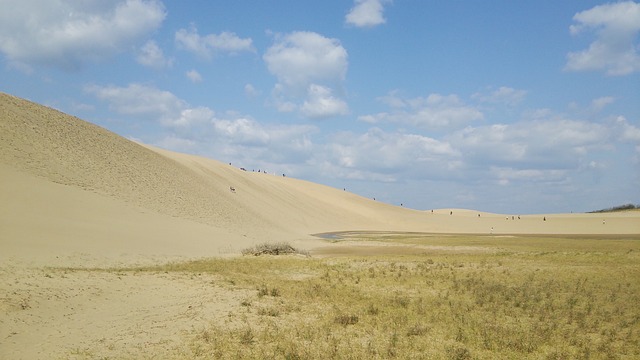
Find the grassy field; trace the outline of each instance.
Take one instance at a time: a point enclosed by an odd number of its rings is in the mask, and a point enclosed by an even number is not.
[[[312,255],[252,256],[230,259],[213,259],[126,270],[138,272],[181,272],[197,276],[216,274],[231,288],[252,289],[253,295],[242,300],[240,309],[232,320],[195,331],[173,355],[178,358],[373,359],[640,359],[640,242],[639,238],[516,237],[373,233],[349,233],[329,256]]]

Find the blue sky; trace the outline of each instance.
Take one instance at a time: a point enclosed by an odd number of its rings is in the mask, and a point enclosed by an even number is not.
[[[640,201],[640,3],[632,1],[418,1],[414,0],[274,1],[202,1],[118,0],[110,1],[0,0],[0,91],[42,103],[104,127],[123,136],[168,149],[205,156],[252,170],[264,170],[349,190],[385,202],[418,209],[454,207],[505,213],[580,212]]]

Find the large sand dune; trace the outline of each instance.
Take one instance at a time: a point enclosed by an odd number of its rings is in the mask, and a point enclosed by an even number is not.
[[[303,246],[313,244],[311,234],[324,232],[358,230],[476,233],[508,233],[618,234],[640,233],[640,217],[637,212],[610,214],[576,214],[523,216],[518,220],[507,220],[507,216],[466,210],[418,211],[381,203],[340,190],[292,178],[245,171],[214,160],[167,151],[136,143],[90,123],[37,104],[5,94],[0,94],[0,242],[3,256],[13,256],[34,261],[43,256],[49,260],[75,254],[98,255],[214,256],[239,252],[242,248],[258,242],[273,241],[296,241]]]

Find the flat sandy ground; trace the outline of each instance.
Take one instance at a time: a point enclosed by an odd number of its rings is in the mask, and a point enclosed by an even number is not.
[[[340,190],[279,175],[247,171],[210,159],[174,153],[135,143],[81,120],[5,94],[0,94],[0,314],[0,359],[42,359],[97,356],[82,351],[91,344],[101,343],[107,357],[136,358],[143,354],[158,354],[180,342],[184,335],[211,322],[232,322],[245,290],[232,290],[213,276],[190,277],[186,275],[104,271],[74,271],[70,268],[117,268],[198,258],[239,256],[242,249],[259,243],[285,241],[323,256],[358,252],[310,234],[345,231],[376,231],[484,234],[585,234],[602,236],[640,234],[640,211],[599,214],[494,214],[458,209],[419,211],[385,204]],[[374,251],[362,242],[363,252],[385,252],[378,247]]]

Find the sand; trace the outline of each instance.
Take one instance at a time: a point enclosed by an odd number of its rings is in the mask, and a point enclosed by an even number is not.
[[[65,357],[74,352],[80,357],[87,344],[101,344],[101,353],[87,355],[132,358],[144,351],[158,352],[179,342],[181,335],[214,319],[225,319],[239,303],[242,292],[231,292],[211,278],[187,279],[177,275],[126,275],[109,272],[100,273],[66,272],[58,269],[69,267],[113,267],[220,256],[239,256],[241,249],[263,242],[287,241],[303,249],[327,248],[327,242],[310,234],[339,231],[388,231],[403,232],[505,234],[640,234],[640,211],[600,214],[548,214],[530,215],[494,214],[462,209],[414,210],[382,203],[341,190],[293,178],[248,171],[215,160],[167,151],[131,141],[85,121],[19,98],[0,93],[0,312],[0,358],[29,359]]]

